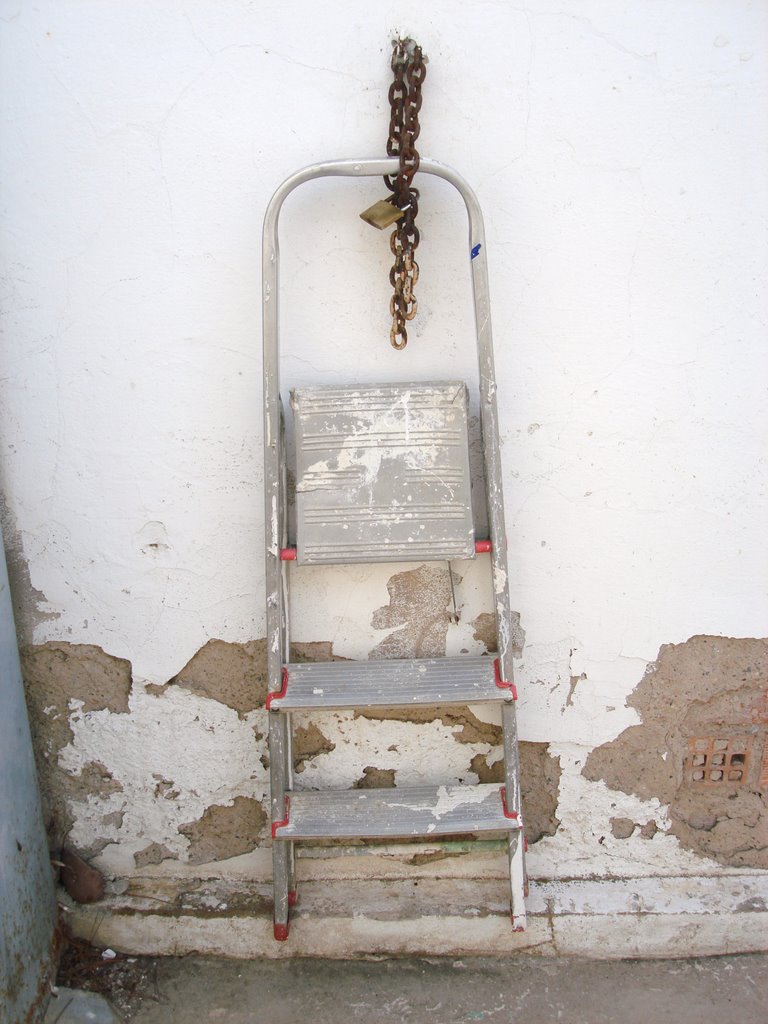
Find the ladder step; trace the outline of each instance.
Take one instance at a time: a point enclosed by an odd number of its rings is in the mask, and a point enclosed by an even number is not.
[[[318,792],[304,791],[286,793],[286,818],[272,827],[273,838],[291,840],[330,838],[403,838],[417,836],[430,837],[450,834],[516,830],[521,827],[519,816],[507,808],[505,789],[494,784],[482,784],[473,786],[427,786],[374,790],[355,790]]]
[[[451,658],[355,662],[349,661],[288,664],[284,667],[281,692],[267,695],[267,709],[277,711],[444,705],[507,701],[516,699],[515,687],[501,679],[498,660],[485,657],[459,657]]]
[[[329,564],[370,562],[466,559],[475,557],[471,499],[468,428],[468,391],[463,382],[441,382],[308,387],[292,390],[296,444],[297,561],[301,564]]]

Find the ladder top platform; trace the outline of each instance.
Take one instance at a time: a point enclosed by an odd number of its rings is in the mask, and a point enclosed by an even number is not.
[[[292,392],[297,452],[297,562],[305,564],[320,564],[474,558],[475,553],[470,484],[467,387],[459,382],[297,388]]]

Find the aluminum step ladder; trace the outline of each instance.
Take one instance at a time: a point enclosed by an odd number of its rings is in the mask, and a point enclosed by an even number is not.
[[[325,162],[309,166],[284,181],[271,200],[265,216],[263,246],[264,411],[268,694],[275,940],[288,938],[290,909],[297,901],[295,841],[340,838],[396,839],[504,832],[508,837],[512,927],[524,929],[526,880],[512,659],[501,465],[483,220],[475,194],[453,169],[423,158],[418,171],[445,179],[459,191],[467,210],[479,367],[479,394],[490,539],[476,541],[471,516],[467,421],[467,386],[461,381],[296,388],[292,393],[296,444],[297,538],[293,547],[288,538],[285,425],[280,395],[278,308],[278,217],[286,197],[301,184],[324,176],[378,176],[397,174],[398,158]],[[289,641],[289,564],[345,564],[350,562],[439,561],[487,555],[493,583],[498,642],[498,656],[291,664]],[[349,709],[462,705],[492,702],[501,706],[505,784],[452,785],[320,792],[293,789],[291,713]]]

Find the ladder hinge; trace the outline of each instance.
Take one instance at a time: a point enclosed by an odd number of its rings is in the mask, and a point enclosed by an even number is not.
[[[492,551],[492,540],[476,540],[475,543],[475,551],[477,554],[482,553],[487,553]]]
[[[297,549],[294,547],[286,547],[284,548],[280,548],[279,552],[281,561],[291,561],[296,560],[297,556]]]
[[[500,793],[503,812],[505,817],[509,819],[518,820],[519,816],[518,812],[509,810],[507,805],[506,786],[500,786]],[[274,826],[273,827],[273,836],[274,834]]]
[[[266,699],[266,709],[270,711],[272,702],[277,699],[284,698],[287,693],[288,679],[289,675],[288,670],[285,666],[282,671],[281,688],[279,691],[269,692]]]
[[[514,700],[518,700],[517,690],[514,683],[503,680],[501,676],[501,670],[500,659],[494,659],[495,681],[497,687],[509,689]]]
[[[290,810],[290,799],[287,794],[285,797],[285,815],[284,819],[280,821],[272,822],[271,829],[271,834],[273,839],[277,838],[276,833],[279,828],[287,826],[289,824]]]

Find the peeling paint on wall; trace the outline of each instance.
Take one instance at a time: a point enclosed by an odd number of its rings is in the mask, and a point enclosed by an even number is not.
[[[125,871],[170,859],[202,856],[233,856],[243,841],[238,835],[238,819],[243,819],[242,829],[252,828],[251,845],[264,841],[262,802],[267,796],[267,776],[258,753],[265,748],[266,714],[262,706],[246,711],[246,696],[256,689],[264,656],[263,640],[241,645],[209,643],[183,675],[183,682],[159,686],[132,680],[131,664],[94,646],[56,642],[24,649],[22,662],[44,806],[51,845],[56,849],[66,845],[88,859],[99,858],[104,871]],[[221,846],[206,844],[208,821],[204,814],[213,804],[225,807],[214,819],[224,823]],[[222,668],[222,700],[214,699],[216,666]],[[237,666],[246,667],[239,689],[235,687]]]
[[[497,642],[496,615],[490,612],[481,612],[472,622],[474,629],[473,639],[482,643],[488,653],[496,653],[498,649]],[[515,611],[510,611],[510,645],[513,656],[520,657],[523,651],[526,636],[525,631],[522,627],[519,613]]]
[[[266,662],[266,640],[259,639],[240,644],[213,639],[205,644],[181,670],[165,686],[177,685],[199,695],[217,700],[232,708],[242,717],[256,708],[264,705],[267,691]],[[165,687],[151,685],[146,688],[151,692],[161,695]]]
[[[129,713],[128,700],[132,683],[130,662],[107,654],[97,646],[55,642],[44,645],[26,647],[21,652],[22,671],[39,776],[45,822],[52,844],[58,848],[73,823],[70,801],[82,800],[89,795],[108,795],[122,788],[102,762],[91,760],[83,764],[79,772],[68,773],[59,768],[58,753],[74,739],[70,718],[74,710],[84,713],[105,710],[121,715]]]
[[[238,796],[231,805],[214,805],[207,808],[201,818],[181,825],[178,831],[189,839],[188,862],[196,865],[230,858],[250,851],[256,848],[264,834],[267,816],[261,804],[254,799]]]
[[[178,855],[174,853],[164,844],[153,842],[134,854],[134,863],[137,868],[158,864],[169,859],[177,859]]]
[[[671,830],[684,848],[731,866],[768,868],[768,790],[760,769],[766,753],[766,727],[768,723],[768,640],[695,635],[685,643],[664,646],[628,702],[642,717],[642,724],[629,727],[614,740],[592,751],[582,772],[589,780],[603,779],[611,788],[668,804]],[[613,818],[614,836],[631,835],[638,823],[641,835],[651,839],[656,826]]]
[[[422,564],[416,569],[392,575],[387,584],[390,599],[389,604],[376,610],[373,615],[372,626],[380,630],[393,630],[369,654],[370,659],[398,659],[438,657],[445,654],[447,633],[450,622],[448,606],[451,601],[450,577],[447,569]],[[454,587],[461,583],[461,577],[454,572]]]
[[[549,753],[548,745],[544,743],[521,742],[519,746],[521,767],[521,790],[526,839],[531,846],[545,836],[551,836],[555,834],[560,823],[556,814],[558,802],[558,790],[561,772],[560,760]],[[504,779],[503,762],[499,748],[494,753],[495,760],[490,760],[491,755],[475,754],[470,763],[470,770],[476,774],[480,783],[502,783]]]
[[[294,770],[298,773],[303,772],[306,762],[324,753],[328,753],[334,750],[336,745],[327,738],[320,730],[315,723],[310,721],[306,726],[299,726],[293,730],[293,748]]]
[[[383,769],[372,766],[367,766],[363,768],[363,775],[358,779],[353,788],[362,789],[392,788],[395,787],[395,769]]]
[[[489,744],[493,746],[500,746],[502,740],[501,725],[482,721],[468,708],[453,707],[444,709],[424,708],[362,709],[354,712],[355,718],[362,718],[379,721],[397,721],[418,724],[424,724],[438,721],[447,727],[452,728],[453,739],[460,743],[473,744]]]
[[[267,693],[267,673],[266,640],[262,638],[242,643],[231,643],[216,639],[209,640],[172,679],[163,685],[147,684],[146,691],[159,696],[170,686],[179,686],[195,694],[219,701],[235,710],[241,718],[257,708],[263,708]],[[344,660],[333,654],[333,646],[331,642],[294,643],[291,647],[291,658],[296,661]]]

